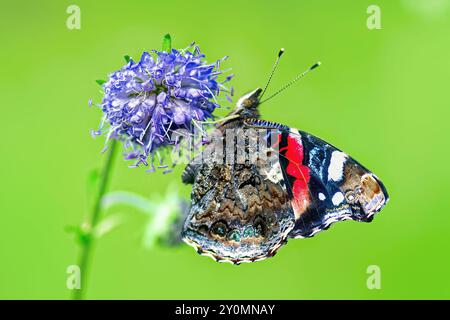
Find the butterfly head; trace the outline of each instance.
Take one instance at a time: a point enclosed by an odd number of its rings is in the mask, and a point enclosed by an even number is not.
[[[256,89],[246,94],[239,99],[237,103],[237,108],[240,109],[250,109],[255,108],[259,105],[260,101],[260,96],[262,92],[262,88],[256,88]]]
[[[246,94],[239,99],[236,105],[235,110],[229,115],[240,115],[242,119],[249,118],[258,118],[259,116],[258,107],[260,103],[260,96],[262,92],[262,88],[256,88],[256,89]]]

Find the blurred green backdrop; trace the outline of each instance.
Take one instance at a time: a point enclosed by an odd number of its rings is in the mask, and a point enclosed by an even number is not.
[[[219,264],[198,255],[190,247],[143,249],[140,240],[146,219],[130,210],[127,223],[97,242],[91,268],[87,298],[97,299],[244,298],[249,299],[384,298],[450,298],[449,253],[449,173],[447,166],[450,155],[448,139],[450,52],[450,2],[445,0],[365,1],[236,1],[86,1],[1,1],[0,13],[0,39],[2,126],[0,256],[0,298],[69,298],[71,293],[66,287],[66,267],[77,262],[78,250],[72,236],[64,231],[65,226],[78,224],[88,212],[87,175],[90,170],[100,166],[104,159],[100,153],[104,139],[91,139],[89,129],[97,127],[101,115],[98,109],[88,108],[88,99],[101,100],[95,82],[123,65],[123,54],[139,57],[142,51],[160,47],[162,35],[171,32],[174,47],[184,47],[195,40],[211,61],[229,54],[225,67],[232,67],[236,77],[232,82],[238,95],[264,84],[278,49],[284,47],[286,52],[271,87],[272,92],[318,59],[324,65],[291,89],[262,107],[262,117],[308,131],[340,147],[376,173],[385,182],[392,200],[370,225],[344,221],[311,239],[290,241],[273,259],[242,266]],[[128,190],[147,196],[161,194],[175,180],[186,198],[191,190],[179,183],[181,168],[169,175],[128,168],[128,163],[117,158],[111,190]],[[66,26],[67,6],[77,4],[81,10],[81,30],[69,30]],[[380,265],[382,286],[379,291],[366,288],[367,266]],[[366,9],[372,3],[381,7],[381,30],[368,30]]]

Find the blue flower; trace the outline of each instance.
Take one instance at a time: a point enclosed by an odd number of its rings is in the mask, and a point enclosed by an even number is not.
[[[224,72],[220,70],[220,64],[226,57],[213,64],[208,64],[204,61],[205,55],[201,53],[199,47],[193,44],[186,49],[182,50],[158,51],[144,52],[138,62],[129,59],[127,64],[119,70],[110,74],[109,79],[103,85],[104,95],[101,105],[104,116],[100,129],[92,134],[97,135],[107,132],[107,137],[122,140],[127,151],[125,159],[137,159],[136,165],[142,163],[146,165],[149,156],[153,159],[156,150],[165,146],[178,144],[171,139],[171,134],[178,129],[184,129],[193,132],[195,126],[194,121],[204,121],[213,117],[213,111],[220,106],[216,97],[223,91],[229,91],[223,84],[230,80],[232,76],[227,77],[220,83],[217,78]]]

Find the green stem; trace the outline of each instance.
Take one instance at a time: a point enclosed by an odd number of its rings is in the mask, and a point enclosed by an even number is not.
[[[81,245],[81,252],[78,265],[81,273],[80,277],[81,285],[80,289],[74,290],[73,299],[82,300],[86,291],[87,277],[91,253],[93,248],[94,241],[94,237],[93,233],[100,217],[101,211],[102,199],[106,191],[111,174],[114,159],[117,140],[113,139],[111,143],[107,158],[102,173],[97,195],[87,229],[87,235]]]

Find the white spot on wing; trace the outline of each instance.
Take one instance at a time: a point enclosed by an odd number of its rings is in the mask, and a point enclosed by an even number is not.
[[[323,193],[319,193],[318,196],[320,201],[321,200],[322,201],[326,199],[326,197]]]
[[[301,144],[301,140],[298,138],[301,138],[301,136],[298,130],[299,129],[291,128],[290,127],[290,132],[299,137],[295,137],[300,141]]]
[[[333,205],[337,206],[344,200],[344,196],[341,192],[337,192],[333,195],[332,200]]]
[[[344,153],[340,151],[334,151],[331,156],[330,163],[328,169],[328,180],[339,181],[342,179],[343,175],[344,164],[348,156]]]

